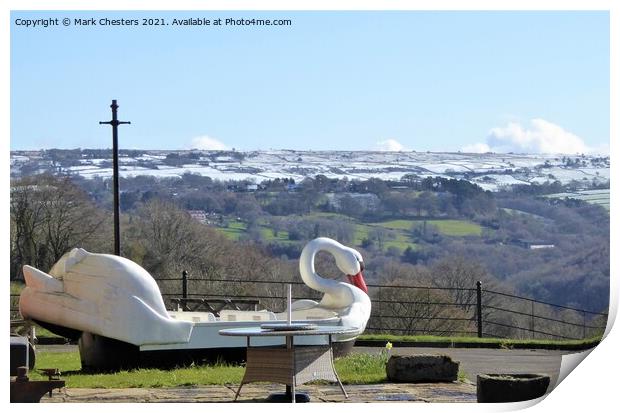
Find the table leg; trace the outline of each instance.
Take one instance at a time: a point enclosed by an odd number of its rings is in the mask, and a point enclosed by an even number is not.
[[[239,387],[237,391],[234,399],[233,402],[236,401],[240,393],[242,387],[244,383],[242,382]]]
[[[286,390],[284,394],[280,393],[272,394],[267,398],[267,402],[271,402],[276,403],[284,402],[297,403],[297,402],[302,403],[310,402],[310,398],[307,394],[303,393],[297,393],[295,383],[296,366],[293,366],[293,376],[291,382],[293,383],[290,385],[286,385]],[[290,350],[294,348],[294,342],[293,336],[286,336],[286,348]]]
[[[293,385],[286,385],[286,389],[285,396],[293,403],[295,402],[294,395],[294,383],[295,377],[293,376],[292,379]],[[293,341],[292,336],[286,336],[285,338],[286,348],[290,350],[293,346]],[[294,375],[294,367],[293,369],[293,373]]]
[[[346,399],[347,398],[348,400],[348,395],[341,382],[338,375],[334,365],[333,357],[332,336],[328,334],[328,340],[330,351],[330,355],[332,367],[335,376],[338,384]]]
[[[295,379],[296,369],[294,357],[293,358],[293,364],[294,362],[293,371],[293,376],[291,382],[291,386],[287,386],[286,391],[286,393],[290,395],[291,399],[291,403],[296,403],[296,392]],[[294,340],[293,336],[287,336],[286,339],[286,346],[289,350],[293,349],[294,344]]]
[[[296,369],[294,357],[293,358],[293,373],[292,382],[291,386],[287,386],[286,392],[291,395],[291,403],[295,403],[295,379]],[[293,336],[286,336],[286,348],[290,350],[293,349],[294,344],[293,339],[294,341]]]
[[[342,383],[341,382],[336,372],[336,376],[339,387],[340,385],[341,390],[346,398],[348,399],[348,395],[345,390]]]
[[[296,402],[295,389],[295,384],[294,382],[291,386],[291,403],[295,403]]]
[[[240,394],[241,389],[244,383],[243,378],[239,386],[234,399],[233,402],[237,400],[237,399]],[[250,347],[251,342],[250,340],[250,336],[247,336],[246,343],[246,349],[249,349]],[[246,357],[247,359],[247,356]]]

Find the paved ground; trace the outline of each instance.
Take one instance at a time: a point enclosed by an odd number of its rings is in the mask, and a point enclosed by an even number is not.
[[[317,385],[301,386],[300,391],[308,393],[313,402],[376,402],[404,401],[415,402],[476,402],[476,375],[484,373],[542,373],[552,376],[549,391],[553,389],[559,373],[562,354],[571,353],[566,351],[435,348],[394,348],[390,352],[395,355],[424,354],[445,354],[460,362],[460,369],[464,371],[469,382],[462,383],[406,384],[352,385],[345,386],[350,398],[346,400],[336,385]],[[232,386],[197,386],[178,388],[154,389],[65,389],[55,391],[52,399],[45,396],[41,401],[45,403],[68,402],[231,402],[238,387]],[[284,387],[276,384],[244,385],[238,402],[262,402],[268,394],[282,391]],[[38,346],[37,351],[76,351],[76,346]],[[355,352],[378,353],[383,348],[355,347]]]
[[[465,372],[468,379],[474,383],[478,374],[493,373],[537,373],[551,376],[550,390],[554,387],[559,374],[562,354],[568,354],[572,352],[566,351],[535,350],[479,349],[453,348],[430,348],[402,347],[400,348],[392,348],[391,353],[395,355],[430,354],[446,354],[456,361],[460,361],[460,370]],[[381,352],[383,348],[354,347],[354,351],[358,352],[375,353]]]
[[[446,383],[442,384],[392,384],[370,385],[350,385],[344,386],[350,398],[345,399],[338,386],[332,385],[315,386],[311,385],[299,387],[299,391],[306,393],[310,396],[312,402],[350,402],[355,403],[378,402],[476,402],[476,386],[470,383]],[[92,402],[97,403],[116,402],[129,403],[152,402],[202,402],[227,403],[233,401],[237,386],[194,386],[181,388],[147,389],[66,389],[56,390],[50,399],[46,394],[40,401],[44,403],[55,403],[72,402],[79,403]],[[276,393],[284,391],[284,386],[275,384],[248,384],[243,387],[238,402],[264,402],[266,397],[271,393]]]

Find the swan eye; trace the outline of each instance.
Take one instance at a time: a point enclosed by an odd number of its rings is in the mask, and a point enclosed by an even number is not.
[[[363,271],[364,269],[364,263],[362,261],[358,261],[360,266],[360,271]]]

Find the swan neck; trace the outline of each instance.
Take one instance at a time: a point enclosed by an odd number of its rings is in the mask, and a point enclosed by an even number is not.
[[[335,250],[334,246],[324,240],[316,239],[306,245],[306,246],[302,251],[300,258],[300,272],[302,279],[307,286],[315,290],[326,293],[332,290],[335,284],[338,284],[333,280],[325,279],[316,273],[314,263],[316,255],[319,251],[327,251],[333,255],[335,254]]]

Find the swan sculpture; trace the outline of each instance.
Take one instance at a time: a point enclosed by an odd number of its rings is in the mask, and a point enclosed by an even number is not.
[[[167,311],[156,282],[146,270],[130,260],[113,255],[91,253],[80,248],[75,248],[63,256],[52,268],[48,274],[26,264],[23,269],[26,285],[20,296],[19,308],[23,318],[32,320],[54,332],[69,338],[80,338],[80,352],[83,366],[108,368],[112,360],[117,360],[121,353],[126,355],[123,365],[128,366],[133,359],[144,360],[154,355],[168,356],[176,351],[182,353],[183,357],[201,357],[206,350],[218,358],[227,348],[245,349],[245,341],[239,338],[219,336],[219,330],[232,327],[258,326],[262,323],[285,322],[288,313],[275,313],[267,311],[243,311],[223,310],[217,315],[205,312]],[[364,331],[370,315],[371,305],[363,275],[363,261],[359,252],[328,238],[318,238],[309,242],[302,251],[299,266],[302,279],[307,286],[324,294],[320,302],[309,300],[295,300],[291,306],[292,320],[308,320],[319,325],[338,325],[355,328],[355,332],[345,336],[335,337],[349,350],[352,346],[355,338]],[[314,259],[319,250],[333,254],[337,266],[347,277],[349,282],[324,278],[317,274],[314,267]],[[265,345],[275,344],[267,341]]]
[[[20,295],[19,308],[23,319],[32,319],[54,330],[56,326],[77,331],[83,331],[136,345],[187,342],[190,338],[193,326],[191,322],[171,318],[165,307],[158,285],[146,270],[132,261],[115,255],[90,253],[77,247],[61,257],[48,274],[25,264],[23,270],[26,286]]]
[[[302,251],[299,262],[301,278],[308,287],[325,294],[319,304],[312,300],[296,300],[292,305],[293,312],[314,308],[334,311],[341,320],[341,325],[358,329],[357,336],[364,331],[371,312],[371,304],[363,274],[364,265],[361,254],[357,251],[328,238],[320,237],[309,242]],[[315,256],[320,251],[325,251],[333,255],[337,266],[347,277],[350,283],[323,278],[316,273],[314,265]]]

